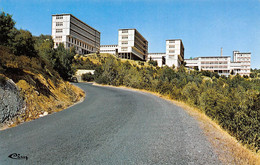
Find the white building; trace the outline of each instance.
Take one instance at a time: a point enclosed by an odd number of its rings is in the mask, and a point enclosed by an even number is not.
[[[145,61],[147,60],[148,52],[148,41],[135,29],[119,29],[118,34],[118,56],[119,58],[128,59]]]
[[[135,29],[119,29],[118,34],[118,45],[101,45],[100,52],[103,53],[108,53],[113,54],[120,58],[125,59],[138,60],[145,61],[147,60],[148,52],[148,41]]]
[[[231,67],[230,69],[231,57],[229,56],[212,56],[210,57],[199,57],[192,59],[185,59],[186,65],[186,67],[192,68],[197,67],[199,71],[204,70],[206,70],[219,73],[221,75],[229,76]]]
[[[157,61],[158,66],[161,67],[165,65],[165,60],[166,62],[165,57],[166,59],[166,53],[148,53],[148,62],[150,60]]]
[[[183,41],[179,39],[175,39],[173,40],[166,40],[166,65],[172,67],[173,65],[177,68],[181,66],[181,65],[184,61],[184,47],[182,42]]]
[[[240,63],[241,64],[241,68],[239,72],[237,72],[241,75],[248,75],[248,76],[250,75],[251,63],[251,53],[247,52],[249,53],[241,53],[238,51],[233,51],[233,58],[234,62]]]
[[[166,53],[149,53],[148,56],[148,60],[153,59],[151,60],[157,61],[159,67],[166,65],[170,67],[175,66],[175,68],[177,68],[181,66],[182,63],[183,65],[184,59],[184,47],[182,41],[183,40],[178,39],[175,39],[171,40],[166,40]]]
[[[109,53],[117,56],[118,54],[118,45],[101,45],[100,48],[100,53]]]
[[[58,48],[57,47],[60,43],[64,43],[65,48],[75,47],[77,53],[80,54],[84,54],[93,53],[99,50],[100,46],[100,32],[83,22],[71,14],[54,14],[56,15],[52,15],[52,37],[54,41],[54,48]]]
[[[238,51],[234,51],[233,54],[233,61],[232,61],[230,56],[214,56],[202,57],[198,57],[191,59],[185,59],[186,65],[186,67],[191,68],[195,68],[197,67],[199,71],[204,70],[206,70],[218,73],[221,75],[229,76],[232,71],[236,74],[245,75],[249,76],[250,75],[251,57],[251,53],[239,53]]]

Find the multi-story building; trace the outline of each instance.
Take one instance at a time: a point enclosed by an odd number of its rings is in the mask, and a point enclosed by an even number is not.
[[[100,48],[100,53],[107,53],[112,54],[117,56],[118,54],[118,45],[101,45]]]
[[[54,41],[54,48],[58,48],[57,47],[60,43],[64,43],[65,48],[75,47],[76,51],[76,53],[80,54],[84,54],[93,53],[99,50],[100,46],[100,32],[83,22],[71,14],[54,14],[56,15],[52,15],[52,37]]]
[[[251,53],[247,52],[248,53],[241,53],[238,51],[233,51],[233,58],[234,62],[242,63],[241,64],[241,68],[239,72],[240,75],[250,75],[251,61]]]
[[[166,65],[170,67],[174,66],[173,65],[177,68],[181,66],[182,63],[183,65],[184,59],[184,47],[182,41],[183,40],[178,39],[175,39],[171,40],[166,40],[166,53],[149,53],[148,56],[148,60],[152,59],[153,60],[157,61],[159,67]]]
[[[183,40],[178,39],[175,39],[171,40],[166,40],[166,65],[171,67],[172,66],[174,65],[176,67],[180,67],[180,66],[184,61],[184,47],[182,41]]]
[[[185,59],[186,65],[186,67],[192,68],[197,67],[199,71],[204,70],[208,70],[210,71],[219,73],[220,75],[224,75],[226,76],[230,74],[230,69],[231,57],[229,56],[213,56],[209,57],[199,57],[192,59]]]
[[[135,29],[119,29],[118,32],[118,45],[101,45],[100,50],[101,53],[108,53],[113,54],[120,58],[125,59],[138,60],[145,61],[147,60],[148,52],[148,41]]]
[[[147,60],[148,52],[148,41],[135,29],[119,29],[118,34],[118,56],[119,58],[128,59],[145,61]]]
[[[222,75],[228,76],[233,71],[234,74],[246,75],[250,76],[250,71],[251,53],[239,53],[238,51],[234,51],[233,54],[233,58],[234,60],[232,61],[230,56],[214,56],[202,57],[198,57],[191,59],[185,59],[186,65],[186,67],[190,68],[194,68],[197,67],[199,71],[204,70],[206,70],[218,73]]]

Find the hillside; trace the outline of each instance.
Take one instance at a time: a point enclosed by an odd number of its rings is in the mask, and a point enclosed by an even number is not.
[[[12,120],[3,121],[11,126],[13,126],[22,122],[29,121],[37,118],[44,114],[49,114],[60,111],[82,99],[85,93],[80,89],[63,80],[56,71],[54,71],[52,67],[39,57],[16,56],[12,54],[9,48],[0,45],[0,69],[1,73],[0,76],[2,85],[9,79],[13,80],[19,89],[20,94],[24,100],[26,109],[23,113],[19,115],[13,116]]]
[[[125,59],[119,59],[114,56],[114,55],[106,53],[102,53],[98,54],[92,53],[94,54],[82,55],[75,55],[74,58],[73,67],[77,69],[94,69],[94,70],[102,66],[102,65],[106,60],[108,58],[112,58],[123,63],[131,64],[132,66],[136,66],[140,67],[145,66],[145,67],[149,67],[153,66],[151,64],[150,66],[148,62],[138,61],[131,60]]]

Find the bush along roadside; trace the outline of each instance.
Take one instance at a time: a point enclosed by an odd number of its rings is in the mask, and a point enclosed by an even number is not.
[[[102,61],[102,66],[96,70],[94,79],[96,83],[118,86],[122,85],[124,86],[156,92],[168,96],[173,99],[185,102],[190,105],[198,108],[215,121],[239,141],[251,149],[257,152],[259,151],[260,143],[260,93],[259,88],[260,84],[260,80],[251,80],[243,78],[238,75],[231,77],[218,76],[218,74],[206,71],[188,71],[182,66],[176,70],[166,66],[161,68],[152,66],[142,66],[132,65],[128,62],[123,62],[111,56]]]

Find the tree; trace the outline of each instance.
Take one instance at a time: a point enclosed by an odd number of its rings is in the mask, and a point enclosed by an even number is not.
[[[155,61],[150,58],[151,59],[147,62],[150,64],[156,67],[157,65],[158,67],[158,65],[157,61]]]
[[[41,57],[46,60],[50,63],[51,63],[51,59],[53,55],[54,57],[54,51],[53,49],[54,43],[51,36],[49,35],[42,35],[42,34],[38,37],[34,37],[35,43],[35,49],[39,55]]]
[[[12,46],[14,49],[14,54],[17,55],[25,55],[30,57],[34,57],[37,56],[37,53],[34,47],[34,43],[35,43],[33,39],[32,35],[29,31],[20,29],[22,30],[19,30],[17,35],[16,35],[12,44]]]
[[[173,79],[177,77],[175,70],[174,70],[171,68],[167,66],[164,66],[159,72],[159,80],[163,81],[167,81],[169,82]]]
[[[198,66],[194,66],[194,70],[199,71],[199,67]]]
[[[246,79],[250,77],[247,75],[243,75],[243,78],[247,78]]]
[[[75,70],[72,66],[72,64],[75,54],[75,50],[76,49],[72,48],[68,50],[65,49],[63,44],[59,44],[58,48],[56,49],[55,54],[52,58],[52,59],[54,62],[54,68],[60,75],[64,80],[67,80],[74,74]]]
[[[82,74],[82,79],[85,81],[94,81],[94,75],[93,75],[90,73],[84,73],[86,74]]]
[[[190,82],[186,85],[185,86],[182,91],[182,94],[185,101],[186,99],[188,103],[192,105],[198,105],[199,101],[199,97],[198,99],[199,93],[199,89],[196,83],[194,82]]]
[[[14,30],[16,30],[14,26],[15,26],[15,22],[12,18],[12,16],[7,13],[6,15],[5,12],[1,12],[0,17],[0,45],[3,45],[8,46],[10,42],[13,38],[12,32],[13,34]]]
[[[232,69],[230,74],[233,75],[234,75],[234,71]]]
[[[250,78],[256,78],[257,77],[257,73],[253,72],[251,73],[250,74]]]
[[[19,56],[21,55],[25,55],[31,57],[35,57],[37,54],[34,48],[34,41],[32,35],[29,31],[23,30],[22,29],[18,31],[14,26],[15,24],[14,20],[13,20],[11,15],[7,14],[4,13],[6,12],[1,12],[0,17],[0,45],[8,46],[12,51],[14,54]]]

